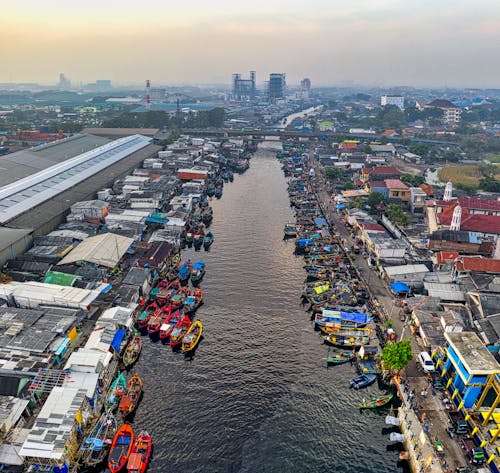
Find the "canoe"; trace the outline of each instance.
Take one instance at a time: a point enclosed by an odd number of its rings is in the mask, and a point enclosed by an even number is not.
[[[177,309],[177,311],[173,312],[165,318],[160,328],[160,339],[163,340],[169,337],[172,331],[179,321],[180,319],[180,313]]]
[[[186,314],[180,321],[178,325],[174,328],[170,336],[170,346],[173,348],[179,346],[182,342],[184,337],[189,330],[191,323],[191,319]]]
[[[182,341],[182,352],[186,353],[190,352],[195,349],[201,338],[203,329],[201,321],[195,321],[191,326]]]
[[[327,365],[337,365],[345,363],[350,362],[354,357],[353,353],[348,351],[349,352],[341,352],[328,354],[326,361],[327,361]]]
[[[144,430],[139,433],[134,442],[127,464],[127,473],[144,473],[147,467],[150,457],[152,449],[152,439],[148,432]]]
[[[91,432],[89,436],[85,438],[80,448],[82,455],[82,459],[86,466],[91,466],[96,465],[104,460],[109,450],[117,430],[117,424],[115,416],[110,412],[106,412],[101,415]]]
[[[393,394],[387,394],[374,398],[372,398],[368,400],[363,400],[360,404],[360,408],[365,409],[371,409],[380,407],[385,405],[391,401],[393,397]]]
[[[142,381],[140,377],[136,374],[128,380],[127,385],[125,392],[121,398],[119,406],[119,410],[124,418],[135,410],[139,401],[142,391]]]
[[[159,332],[163,322],[165,315],[162,311],[161,309],[158,309],[150,319],[148,322],[147,327],[147,331],[149,335],[153,335],[158,333]]]
[[[142,347],[142,341],[140,336],[136,333],[132,339],[128,343],[123,355],[123,364],[125,368],[128,368],[134,364],[137,360],[140,354]]]
[[[113,411],[117,406],[121,397],[124,393],[126,389],[127,382],[123,373],[119,373],[118,375],[112,383],[108,391],[106,399],[106,409],[109,411]]]
[[[369,386],[375,382],[377,378],[378,377],[374,374],[363,374],[359,376],[354,378],[350,381],[350,387],[351,387],[355,389],[361,389]]]
[[[112,442],[108,459],[108,468],[111,473],[116,473],[124,467],[130,454],[134,440],[134,435],[132,427],[129,424],[125,423],[118,429]]]

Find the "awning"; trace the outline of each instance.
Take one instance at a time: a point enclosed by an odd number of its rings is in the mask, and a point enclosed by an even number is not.
[[[112,339],[111,345],[115,352],[119,352],[120,348],[120,346],[125,336],[126,332],[126,330],[122,329],[118,329],[114,336],[113,341]]]
[[[395,282],[391,284],[391,286],[392,290],[396,293],[402,293],[409,292],[411,291],[410,287],[406,284],[401,282]]]

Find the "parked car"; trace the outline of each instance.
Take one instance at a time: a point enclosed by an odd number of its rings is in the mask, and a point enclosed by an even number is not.
[[[486,459],[485,456],[484,449],[476,446],[476,444],[472,438],[462,438],[461,443],[462,448],[466,451],[467,456],[470,462],[477,465],[480,465],[484,463]]]
[[[452,410],[448,413],[452,427],[453,425],[453,430],[456,434],[461,435],[468,435],[468,425],[464,418],[462,414],[456,410]]]

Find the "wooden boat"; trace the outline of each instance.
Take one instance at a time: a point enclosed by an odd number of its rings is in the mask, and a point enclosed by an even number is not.
[[[370,343],[370,337],[362,336],[357,338],[353,337],[349,337],[337,336],[334,334],[330,334],[322,337],[325,343],[333,346],[347,348],[359,348]]]
[[[216,187],[214,194],[214,196],[218,199],[220,199],[222,196],[222,187]]]
[[[148,322],[147,326],[147,330],[149,335],[153,335],[157,334],[160,330],[162,324],[165,317],[165,314],[162,309],[158,309],[150,319]]]
[[[160,339],[163,340],[167,339],[171,334],[172,331],[179,321],[180,319],[180,313],[177,309],[177,311],[173,312],[165,318],[160,328]]]
[[[152,439],[148,432],[144,430],[139,433],[134,442],[127,464],[127,473],[144,473],[147,467],[150,457],[152,449]]]
[[[353,378],[350,382],[350,387],[354,388],[355,389],[361,389],[369,386],[375,382],[377,378],[377,375],[373,374],[361,374],[360,376]]]
[[[365,409],[371,409],[381,407],[389,403],[393,398],[393,394],[388,394],[373,398],[372,398],[368,400],[363,400],[360,404],[360,408]]]
[[[133,445],[134,439],[134,435],[132,427],[129,424],[125,423],[118,429],[112,442],[108,459],[108,468],[111,473],[116,473],[122,469],[125,466]]]
[[[137,406],[140,397],[142,392],[142,381],[140,377],[136,374],[128,380],[127,385],[125,392],[120,401],[119,409],[123,417],[125,417],[134,411]]]
[[[137,323],[139,330],[143,330],[147,328],[147,325],[152,315],[157,311],[159,307],[158,302],[154,301],[147,306],[146,306],[145,310],[141,312],[137,320]]]
[[[329,353],[326,360],[327,361],[327,365],[336,365],[343,364],[349,362],[354,359],[354,356],[352,352],[348,351],[343,351],[341,352],[333,353]]]
[[[200,306],[203,302],[203,292],[201,288],[195,288],[189,296],[185,299],[184,304],[184,309],[185,313],[189,314],[193,314]]]
[[[182,307],[187,296],[188,298],[190,291],[189,287],[185,286],[184,286],[174,295],[173,295],[170,300],[170,304],[173,311]]]
[[[205,264],[203,260],[200,260],[193,265],[193,269],[191,275],[191,282],[193,285],[197,285],[200,283],[204,276],[206,271],[205,268]]]
[[[295,238],[297,235],[297,227],[295,223],[287,223],[284,228],[284,238]]]
[[[182,341],[182,350],[185,354],[195,349],[201,338],[203,329],[201,321],[195,321],[191,326],[188,331],[185,335]]]
[[[80,449],[82,452],[82,459],[86,466],[91,466],[96,465],[104,460],[109,450],[117,430],[117,424],[115,416],[110,412],[104,412],[101,416],[92,430],[89,436],[85,438]]]
[[[106,409],[109,411],[113,411],[117,406],[122,396],[125,392],[127,386],[127,382],[123,373],[119,373],[118,375],[112,383],[108,391],[106,399]]]
[[[185,239],[186,243],[189,248],[192,247],[193,241],[193,233],[191,232],[187,232],[186,235]]]
[[[173,349],[178,346],[182,343],[184,337],[189,330],[191,324],[191,320],[189,316],[185,315],[178,324],[173,330],[170,336],[170,345]]]
[[[125,368],[128,368],[134,364],[137,360],[140,354],[142,347],[142,341],[140,335],[137,333],[135,333],[133,338],[131,339],[127,345],[123,355],[123,364]]]
[[[205,251],[208,251],[212,244],[213,244],[214,238],[212,232],[208,232],[204,237],[203,240],[203,244]]]
[[[203,245],[203,241],[204,235],[200,233],[196,233],[193,238],[193,245],[195,250],[200,250],[201,246]]]
[[[177,277],[182,285],[186,285],[189,280],[191,273],[191,266],[185,263],[179,269]]]

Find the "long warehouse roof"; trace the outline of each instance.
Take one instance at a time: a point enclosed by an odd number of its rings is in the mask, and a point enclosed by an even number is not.
[[[65,191],[104,169],[137,151],[149,145],[151,139],[141,135],[134,135],[113,141],[88,152],[84,153],[6,186],[0,188],[0,223],[6,223],[21,214]]]

